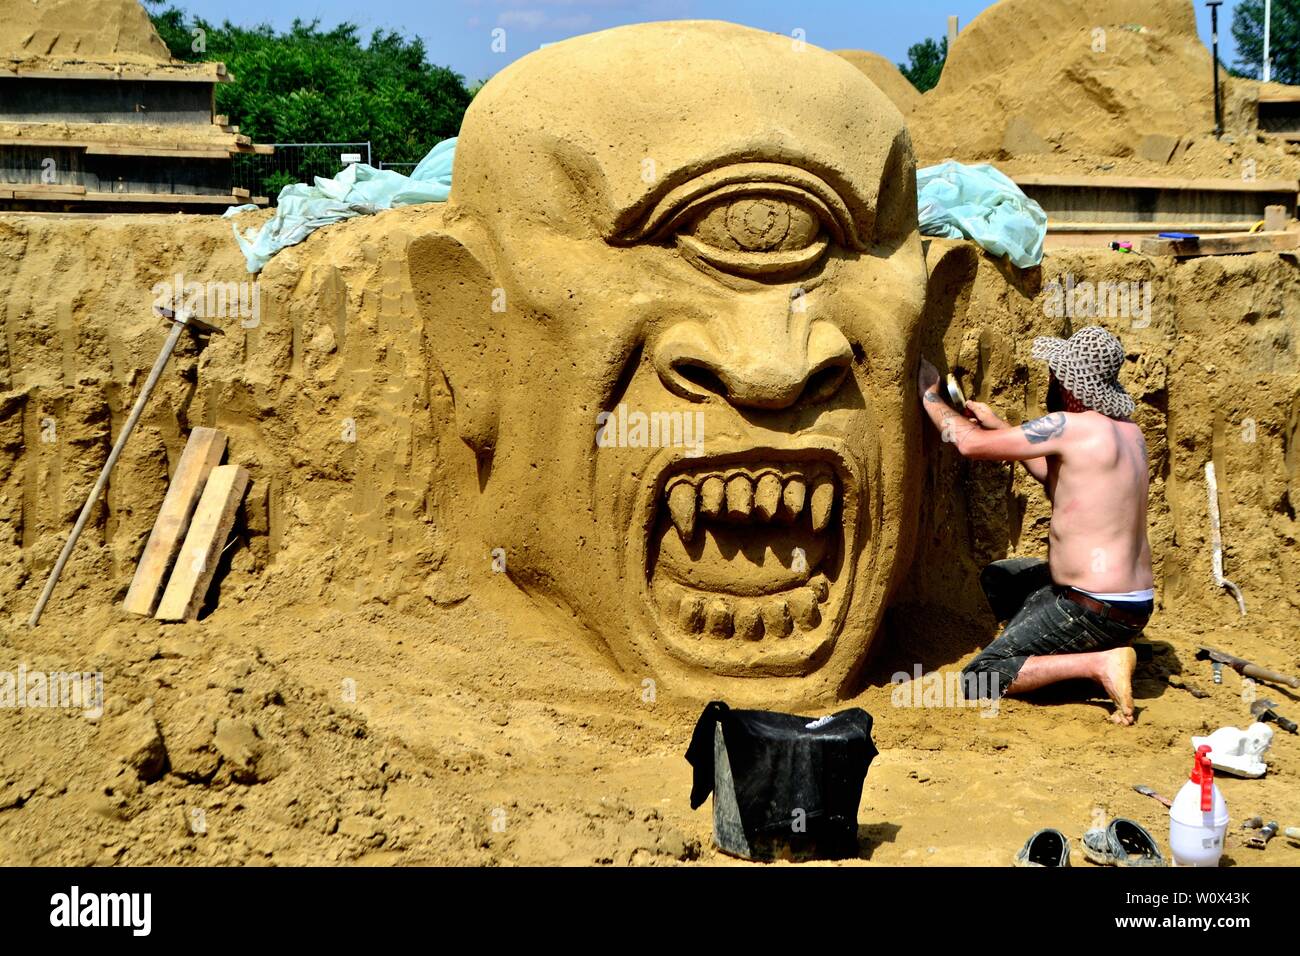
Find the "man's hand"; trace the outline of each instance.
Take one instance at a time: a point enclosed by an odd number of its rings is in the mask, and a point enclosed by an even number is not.
[[[1010,426],[1003,420],[984,403],[968,400],[964,409],[972,419],[983,428],[987,430],[1003,429]]]
[[[927,360],[922,358],[919,366],[917,379],[918,393],[924,402],[927,391],[931,392],[937,385],[940,377],[937,369]]]

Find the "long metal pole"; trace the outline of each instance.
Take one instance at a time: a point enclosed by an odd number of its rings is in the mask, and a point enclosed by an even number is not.
[[[1210,8],[1212,25],[1213,86],[1215,121],[1215,128],[1214,133],[1216,139],[1221,138],[1223,132],[1219,85],[1218,31],[1217,26],[1217,9],[1223,0],[1213,0],[1205,4]]]
[[[1271,0],[1265,0],[1264,17],[1262,80],[1266,83],[1270,81],[1271,74],[1270,63],[1270,43],[1271,21]]]
[[[156,362],[137,399],[135,404],[116,441],[100,474],[83,507],[75,525],[56,562],[28,622],[30,627],[36,627],[47,603],[96,503],[106,487],[111,472],[140,417],[151,393],[158,381],[185,327],[185,322],[174,321],[173,326]]]

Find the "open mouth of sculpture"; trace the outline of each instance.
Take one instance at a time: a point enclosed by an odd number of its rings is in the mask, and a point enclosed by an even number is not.
[[[721,663],[796,662],[808,660],[834,635],[847,590],[846,557],[851,551],[859,491],[855,477],[841,457],[823,449],[804,449],[797,453],[755,452],[703,459],[681,459],[670,466],[657,484],[646,557],[647,598],[669,650],[707,667]]]

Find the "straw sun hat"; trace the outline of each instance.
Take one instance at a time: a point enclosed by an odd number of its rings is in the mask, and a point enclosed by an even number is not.
[[[1129,418],[1135,410],[1135,402],[1118,382],[1118,373],[1125,359],[1125,351],[1117,337],[1100,326],[1090,326],[1078,330],[1068,340],[1047,336],[1034,338],[1031,354],[1035,358],[1045,361],[1063,387],[1082,404],[1111,418]]]

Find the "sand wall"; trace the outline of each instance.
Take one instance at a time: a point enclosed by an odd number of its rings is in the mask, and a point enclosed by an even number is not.
[[[964,372],[968,390],[1015,423],[1041,413],[1047,378],[1041,363],[1026,361],[1032,337],[1097,323],[1119,334],[1129,354],[1122,380],[1137,401],[1136,419],[1146,434],[1152,469],[1150,531],[1159,597],[1164,613],[1212,626],[1237,615],[1232,599],[1212,585],[1205,462],[1214,460],[1218,477],[1227,576],[1244,586],[1251,615],[1278,621],[1295,620],[1300,563],[1296,551],[1297,439],[1300,435],[1300,366],[1294,332],[1300,277],[1295,256],[1263,255],[1200,258],[1179,263],[1093,249],[1048,254],[1039,270],[1004,270],[963,243],[935,243],[929,251],[934,285],[931,353],[942,351]],[[922,557],[914,570],[910,597],[919,603],[978,608],[977,568],[1007,553],[1044,555],[1050,510],[1037,484],[1021,469],[1000,463],[963,461],[933,442],[921,533]],[[954,566],[958,567],[960,600],[943,597]],[[1111,290],[1131,292],[1130,303],[1108,299]],[[1087,305],[1094,293],[1107,295],[1105,306]],[[1060,316],[1068,296],[1076,316]]]
[[[74,632],[123,596],[190,427],[207,424],[228,431],[230,460],[248,466],[254,478],[238,533],[219,578],[221,608],[249,600],[257,610],[351,607],[374,600],[414,611],[459,602],[490,562],[450,534],[457,510],[446,498],[450,465],[463,463],[465,448],[450,431],[445,385],[426,362],[403,250],[441,215],[431,207],[390,212],[326,229],[276,258],[258,280],[259,314],[220,319],[229,332],[201,349],[184,340],[124,454],[47,615],[50,625]],[[933,283],[925,351],[963,369],[968,390],[1015,421],[1037,414],[1045,389],[1044,370],[1027,362],[1031,337],[1098,322],[1118,332],[1130,352],[1123,378],[1134,395],[1152,455],[1152,543],[1164,611],[1215,620],[1236,614],[1232,600],[1211,585],[1204,465],[1212,456],[1219,473],[1227,574],[1244,589],[1250,612],[1276,620],[1294,619],[1300,574],[1295,546],[1300,380],[1293,310],[1300,299],[1300,271],[1293,256],[1266,254],[1173,262],[1091,250],[1049,255],[1039,271],[1004,270],[963,243],[933,242],[929,251]],[[248,282],[226,221],[201,217],[112,218],[92,221],[6,217],[0,225],[0,612],[12,627],[25,616],[165,336],[164,325],[150,314],[159,283]],[[929,466],[917,564],[897,603],[947,606],[962,614],[980,614],[975,578],[980,563],[1012,553],[1043,553],[1049,511],[1034,483],[1004,464],[962,462],[940,443],[926,443]],[[1099,317],[1067,316],[1052,282],[1075,283],[1076,312],[1088,310],[1082,293],[1111,281],[1133,291],[1132,303],[1108,302]]]

